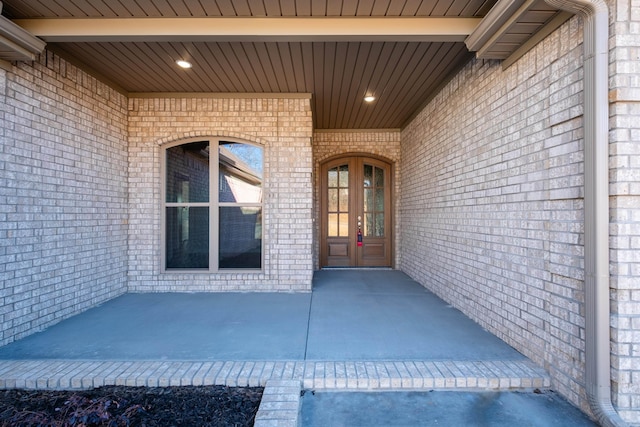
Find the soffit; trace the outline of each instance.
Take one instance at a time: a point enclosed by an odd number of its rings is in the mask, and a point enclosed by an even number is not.
[[[490,59],[508,59],[533,40],[537,43],[544,37],[549,34],[573,15],[550,6],[543,0],[498,0],[477,28],[465,41],[468,48],[476,53],[476,57]]]
[[[497,0],[214,0],[4,0],[3,15],[19,23],[26,20],[24,25],[70,18],[67,27],[76,29],[82,21],[97,29],[99,25],[88,19],[104,20],[116,28],[120,23],[149,22],[159,17],[168,23],[166,33],[136,37],[116,32],[107,36],[94,37],[83,30],[70,37],[57,39],[50,33],[33,33],[48,42],[47,47],[93,70],[107,81],[128,92],[312,93],[315,127],[319,129],[366,129],[402,127],[472,55],[463,41],[469,35],[451,34],[437,35],[427,28],[421,35],[397,35],[389,29],[394,24],[425,18],[445,18],[458,25],[487,15]],[[303,34],[283,21],[285,36],[263,33],[241,37],[224,34],[183,36],[170,28],[187,33],[189,23],[224,23],[244,22],[240,18],[297,18],[312,28],[315,19],[337,20],[339,26],[327,25],[328,29],[321,34]],[[557,13],[540,1],[533,4],[483,52],[483,58],[503,57],[516,49]],[[344,34],[351,24],[339,24],[353,18],[360,19],[371,27],[380,26],[380,33]],[[188,58],[195,65],[189,70],[177,69],[175,59]],[[363,104],[362,99],[366,93],[373,93],[378,99],[372,104]],[[372,19],[385,18],[382,25]]]
[[[315,16],[483,16],[495,2],[490,0],[263,0],[78,0],[4,0],[5,8],[12,18],[92,17],[115,18],[144,17],[209,17],[213,16],[266,17],[288,16],[292,17]]]

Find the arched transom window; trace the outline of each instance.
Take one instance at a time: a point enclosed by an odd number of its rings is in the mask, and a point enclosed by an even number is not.
[[[170,146],[164,150],[164,192],[163,214],[165,227],[164,238],[164,267],[165,271],[180,270],[214,271],[262,268],[262,256],[263,148],[249,143],[222,139],[207,139]]]

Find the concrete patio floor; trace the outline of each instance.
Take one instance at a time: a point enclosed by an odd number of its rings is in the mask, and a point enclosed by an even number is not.
[[[193,360],[204,361],[221,360],[280,361],[284,360],[345,361],[377,360],[524,361],[524,357],[401,272],[388,270],[334,270],[316,272],[313,293],[284,294],[258,293],[126,294],[49,328],[45,331],[0,348],[0,359],[142,360]]]
[[[61,322],[43,331],[0,348],[0,388],[86,388],[112,384],[138,386],[199,385],[267,386],[256,425],[292,425],[299,413],[301,389],[337,391],[450,390],[525,390],[550,388],[550,380],[546,372],[401,272],[388,270],[324,270],[315,273],[313,292],[304,294],[244,293],[160,294],[127,294]]]

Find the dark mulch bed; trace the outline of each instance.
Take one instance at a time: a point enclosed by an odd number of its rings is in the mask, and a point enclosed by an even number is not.
[[[51,391],[14,389],[0,391],[0,427],[36,426],[41,427],[138,426],[142,427],[201,426],[232,427],[252,426],[261,399],[263,388],[257,387],[191,386],[177,387],[139,387],[108,386],[95,389],[79,391]]]

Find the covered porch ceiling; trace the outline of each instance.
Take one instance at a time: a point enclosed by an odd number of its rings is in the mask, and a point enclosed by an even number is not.
[[[45,41],[47,47],[126,94],[147,93],[311,93],[315,124],[316,129],[378,129],[403,127],[456,71],[474,55],[483,58],[512,61],[571,16],[547,5],[540,0],[5,0],[0,23],[0,60],[32,60],[41,49],[38,41]],[[183,70],[175,64],[180,59],[190,61],[192,68]],[[374,103],[363,102],[365,95],[376,96]]]

